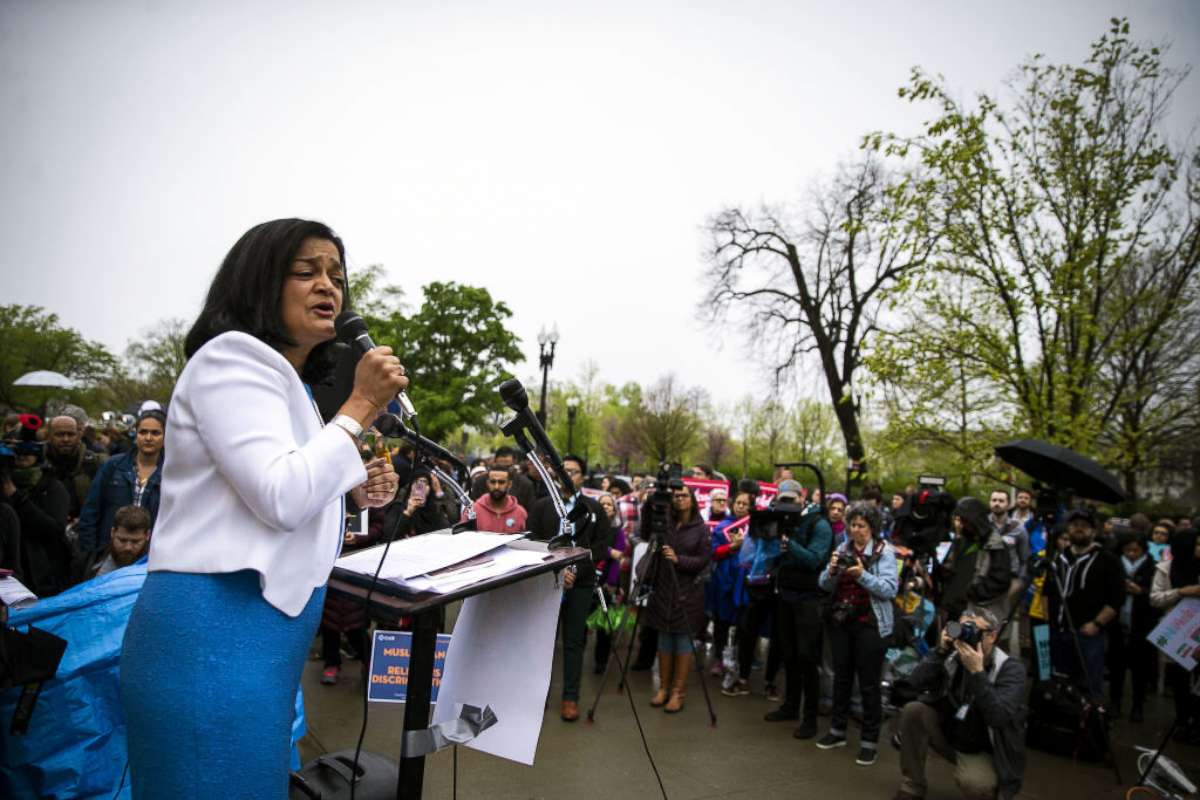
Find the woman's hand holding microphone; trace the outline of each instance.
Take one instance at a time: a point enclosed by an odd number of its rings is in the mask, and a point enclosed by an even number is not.
[[[372,424],[396,395],[408,387],[409,382],[404,368],[389,346],[379,346],[363,354],[356,367],[353,389],[350,396],[338,412],[354,419],[364,428]],[[375,508],[385,506],[393,500],[399,487],[394,469],[389,458],[376,458],[366,463],[367,481],[352,490],[351,496],[360,508]]]

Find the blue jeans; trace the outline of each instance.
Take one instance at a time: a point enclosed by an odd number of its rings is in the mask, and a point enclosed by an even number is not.
[[[1103,687],[1105,670],[1106,634],[1102,631],[1093,637],[1078,633],[1079,648],[1086,668],[1086,677],[1080,664],[1071,632],[1064,630],[1052,630],[1050,642],[1051,646],[1051,658],[1053,669],[1070,677],[1079,685],[1085,687],[1093,699],[1100,700],[1103,696]]]

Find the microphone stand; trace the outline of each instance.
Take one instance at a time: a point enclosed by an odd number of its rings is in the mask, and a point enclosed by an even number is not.
[[[548,541],[548,547],[553,548],[569,547],[574,545],[575,535],[573,515],[584,507],[580,501],[581,493],[576,492],[569,499],[570,509],[568,509],[556,482],[542,459],[546,458],[559,462],[558,454],[553,452],[543,453],[530,439],[518,416],[501,426],[502,432],[514,438],[521,449],[530,460],[544,484],[559,521],[559,534]],[[555,466],[565,474],[565,470],[560,463]]]
[[[420,435],[408,429],[398,415],[391,413],[384,413],[372,425],[385,436],[403,438],[414,446],[421,461],[439,481],[448,487],[466,517],[465,521],[454,524],[451,529],[453,533],[476,529],[476,511],[468,492],[449,474],[436,463],[436,458],[450,456],[455,465],[465,472],[465,465],[446,451],[439,452],[433,444]]]

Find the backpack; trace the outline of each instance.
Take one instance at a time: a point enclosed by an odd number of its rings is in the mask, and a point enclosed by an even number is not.
[[[1031,748],[1084,761],[1097,762],[1105,759],[1108,722],[1101,708],[1091,703],[1084,692],[1065,676],[1054,673],[1049,680],[1036,682],[1032,688],[1028,706],[1028,723],[1026,743]]]

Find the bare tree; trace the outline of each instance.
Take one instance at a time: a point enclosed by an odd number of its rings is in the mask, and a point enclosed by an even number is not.
[[[702,459],[715,469],[733,453],[733,444],[729,431],[720,425],[710,424],[705,430],[701,450]]]
[[[674,375],[667,375],[643,393],[641,406],[631,417],[631,432],[643,451],[660,462],[681,460],[697,441],[700,429],[698,410],[702,399],[699,391],[681,386]]]
[[[875,329],[887,293],[929,258],[937,237],[914,211],[908,178],[888,174],[877,160],[868,156],[855,163],[841,166],[830,184],[812,192],[809,212],[797,221],[788,221],[781,210],[767,207],[754,212],[732,207],[712,217],[708,226],[712,239],[705,306],[717,320],[733,312],[749,320],[750,342],[757,348],[770,347],[764,354],[777,379],[810,354],[820,364],[849,458],[861,461],[865,455],[860,423],[860,401],[853,388],[867,338]]]

